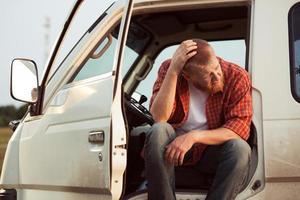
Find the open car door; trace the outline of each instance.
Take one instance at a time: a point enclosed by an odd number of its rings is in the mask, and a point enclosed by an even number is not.
[[[122,112],[121,99],[121,70],[123,53],[133,0],[123,0],[116,2],[100,16],[87,32],[83,35],[60,65],[52,77],[48,77],[47,71],[41,86],[44,90],[38,104],[43,105],[41,111],[36,115],[27,115],[22,125],[17,130],[20,134],[15,139],[19,144],[19,174],[13,175],[19,178],[19,184],[12,186],[18,190],[19,199],[67,200],[86,199],[119,199],[122,191],[123,177],[126,166],[126,131]],[[91,57],[91,53],[94,48],[90,44],[100,44],[107,37],[106,33],[111,29],[112,21],[120,24],[118,35],[114,40],[116,45],[112,50],[113,54],[109,57],[114,63],[101,73],[97,73],[93,76],[76,80],[81,69]],[[91,2],[83,0],[83,4]],[[102,1],[94,1],[100,5]],[[97,69],[104,67],[100,65]]]

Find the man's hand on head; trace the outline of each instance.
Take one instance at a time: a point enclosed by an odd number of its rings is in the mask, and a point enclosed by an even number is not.
[[[189,59],[197,53],[196,48],[197,50],[197,43],[192,40],[186,40],[182,42],[173,55],[170,66],[170,71],[177,75],[179,75],[188,59]]]
[[[165,160],[170,164],[173,164],[174,166],[178,166],[183,164],[184,157],[185,155],[191,148],[195,142],[193,132],[190,132],[183,135],[176,137],[170,144],[166,146],[165,156]]]
[[[159,72],[159,75],[155,83],[153,91],[152,102],[150,109],[151,114],[156,122],[167,122],[170,117],[171,117],[174,106],[174,102],[176,94],[177,83],[178,77],[183,69],[186,63],[186,61],[196,54],[197,44],[192,40],[188,40],[181,43],[179,47],[174,54],[170,64],[168,65],[167,72],[163,70]]]

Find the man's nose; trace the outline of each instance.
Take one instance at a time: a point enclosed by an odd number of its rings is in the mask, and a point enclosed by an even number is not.
[[[221,77],[219,73],[215,72],[213,72],[212,75],[212,82],[216,82],[220,80]]]

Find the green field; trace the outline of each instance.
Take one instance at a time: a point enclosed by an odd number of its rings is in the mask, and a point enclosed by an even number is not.
[[[2,167],[4,155],[5,155],[5,151],[7,146],[8,141],[10,138],[12,134],[12,131],[8,128],[0,128],[0,175],[1,173]]]

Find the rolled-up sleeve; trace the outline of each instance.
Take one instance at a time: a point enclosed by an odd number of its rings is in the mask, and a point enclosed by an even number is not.
[[[248,74],[245,73],[237,79],[232,84],[232,89],[228,105],[224,109],[225,123],[223,127],[231,130],[245,140],[249,139],[250,131],[250,126],[253,114],[252,105],[251,89],[252,89],[250,81]]]

